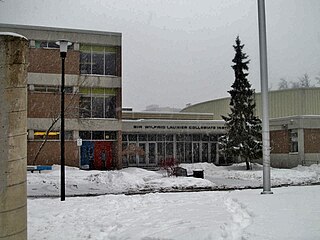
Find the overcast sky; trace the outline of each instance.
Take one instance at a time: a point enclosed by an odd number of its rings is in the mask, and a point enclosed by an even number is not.
[[[1,0],[0,5],[0,23],[7,23],[119,32],[123,33],[123,107],[133,107],[135,111],[144,110],[147,105],[154,104],[182,108],[189,103],[195,103],[228,96],[227,92],[234,80],[231,60],[234,56],[233,46],[237,34],[245,45],[244,51],[248,54],[251,61],[249,67],[249,79],[255,89],[260,92],[259,57],[257,11],[257,0],[95,0],[63,0],[59,1],[39,0]],[[277,89],[280,78],[284,78],[289,81],[295,81],[307,72],[315,85],[315,77],[320,74],[320,0],[266,0],[269,77],[269,88]]]

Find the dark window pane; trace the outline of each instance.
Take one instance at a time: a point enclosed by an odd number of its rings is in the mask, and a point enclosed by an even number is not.
[[[185,160],[184,155],[185,155],[184,148],[184,143],[182,142],[178,142],[177,145],[177,157],[178,161],[182,163],[186,161]]]
[[[185,160],[187,163],[191,163],[192,161],[192,143],[188,142],[186,143],[185,144]]]
[[[41,48],[47,48],[48,46],[47,41],[41,41],[39,45],[40,45]]]
[[[178,134],[176,137],[176,141],[185,141],[185,135],[181,134]]]
[[[91,140],[91,131],[79,131],[79,137],[82,139]]]
[[[122,137],[122,141],[125,142],[123,141],[128,141],[128,135],[127,134],[123,134]]]
[[[108,132],[106,131],[104,135],[106,140],[116,140],[117,139],[117,135],[116,132],[111,131],[113,132]]]
[[[210,151],[211,158],[211,162],[216,162],[217,147],[217,144],[215,143],[211,143],[211,150],[210,148],[211,152]]]
[[[133,141],[137,141],[137,135],[135,134],[129,134],[128,137],[130,142]]]
[[[116,54],[114,53],[106,53],[105,56],[105,75],[116,75]]]
[[[136,164],[137,147],[136,144],[130,144],[127,149],[127,151],[126,151],[129,156],[129,164]]]
[[[164,159],[165,155],[165,152],[164,143],[157,143],[157,148],[158,160],[159,162]]]
[[[65,131],[65,140],[73,140],[73,131]]]
[[[209,158],[208,151],[208,143],[203,143],[202,146],[202,162],[208,162],[208,156]]]
[[[104,55],[100,53],[93,53],[92,56],[92,74],[103,75],[104,75]]]
[[[211,141],[217,141],[218,137],[217,135],[211,135],[209,136],[210,140]]]
[[[148,141],[156,141],[156,135],[148,135]]]
[[[193,143],[193,162],[199,162],[200,160],[200,152],[199,143]]]
[[[196,134],[194,135],[193,136],[193,141],[200,141],[201,138],[200,135]]]
[[[56,44],[56,42],[50,42],[52,41],[48,42],[48,47],[51,48],[60,48],[59,45]]]
[[[95,140],[104,140],[104,131],[92,131],[92,139]]]
[[[91,74],[91,53],[80,53],[80,73],[83,74]]]
[[[202,141],[209,141],[209,135],[205,135],[207,134],[203,135],[202,136]]]
[[[73,93],[73,88],[71,87],[65,87],[65,93]]]
[[[186,141],[192,141],[192,135],[186,135],[185,138]]]
[[[139,135],[139,141],[147,141],[147,135]]]
[[[46,88],[46,92],[60,92],[60,90],[61,92],[60,87],[56,86],[47,86]]]
[[[157,135],[157,141],[165,141],[165,135]]]
[[[93,97],[92,100],[92,118],[104,118],[104,101],[103,97]]]
[[[149,162],[150,164],[154,164],[156,160],[156,143],[149,143]]]
[[[173,135],[166,135],[166,141],[173,141]]]
[[[105,118],[116,118],[116,105],[115,96],[106,96],[105,101]]]
[[[173,156],[173,143],[166,143],[166,158],[172,158]]]
[[[80,118],[90,118],[91,116],[91,98],[89,97],[80,97],[79,110]]]
[[[144,143],[139,143],[138,153],[139,157],[139,163],[144,164],[146,161],[145,162],[146,158],[145,152],[146,144]]]

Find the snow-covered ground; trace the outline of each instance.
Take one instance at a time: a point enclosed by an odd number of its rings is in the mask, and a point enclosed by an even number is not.
[[[118,171],[83,171],[76,168],[66,168],[67,196],[78,195],[114,193],[109,195],[93,196],[67,197],[63,203],[58,197],[48,198],[43,198],[39,196],[59,196],[60,172],[59,166],[54,166],[54,170],[40,173],[28,173],[28,240],[46,239],[51,240],[95,239],[108,240],[157,240],[200,239],[245,240],[285,239],[296,240],[305,239],[312,240],[320,239],[320,186],[294,186],[278,188],[272,188],[273,194],[261,195],[261,189],[226,191],[181,192],[175,193],[160,193],[160,191],[171,191],[237,188],[256,187],[261,186],[262,170],[261,165],[254,165],[252,171],[246,171],[243,164],[224,167],[220,167],[210,164],[202,164],[182,165],[191,173],[193,169],[204,169],[205,179],[200,179],[189,177],[164,177],[164,172],[156,172],[135,168],[129,168]],[[320,182],[320,165],[315,165],[308,167],[300,166],[294,169],[271,169],[272,186],[287,185],[302,185]],[[154,193],[131,195],[126,195],[121,193],[138,193],[146,191]],[[33,198],[29,196],[37,196],[41,198]]]
[[[200,163],[196,164],[182,164],[181,166],[187,169],[190,175],[194,169],[203,169],[205,179],[201,179],[190,177],[166,177],[164,172],[158,171],[149,171],[138,168],[128,168],[117,171],[87,171],[69,167],[66,168],[66,196],[110,194],[146,192],[200,190],[253,188],[262,186],[262,166],[257,164],[253,164],[253,170],[247,171],[244,164],[238,164],[230,166],[217,166],[207,163]],[[271,169],[271,180],[272,186],[291,185],[303,185],[320,182],[320,165],[313,165],[309,167],[300,166],[293,169]],[[54,166],[52,171],[35,172],[33,173],[29,172],[27,177],[28,185],[28,196],[60,196],[60,166]]]

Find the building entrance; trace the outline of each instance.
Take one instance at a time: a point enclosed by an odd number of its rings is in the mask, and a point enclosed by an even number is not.
[[[123,161],[124,165],[145,167],[158,166],[162,159],[175,158],[178,162],[183,163],[210,162],[216,163],[217,155],[217,135],[185,134],[170,134],[172,135],[154,134],[150,135],[146,134],[124,134],[122,138],[123,140]]]
[[[112,165],[112,142],[106,141],[83,141],[81,148],[81,157],[80,164],[81,168],[86,169],[91,169],[102,170],[111,169]]]

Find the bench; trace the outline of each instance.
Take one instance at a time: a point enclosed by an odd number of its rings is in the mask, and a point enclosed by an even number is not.
[[[38,165],[40,166],[27,166],[27,171],[30,171],[32,173],[35,171],[39,171],[37,172],[41,173],[41,171],[48,170],[52,170],[52,166]]]

